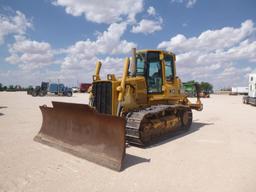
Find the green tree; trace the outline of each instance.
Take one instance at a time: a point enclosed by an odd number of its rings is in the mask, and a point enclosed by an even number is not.
[[[209,92],[213,91],[213,85],[207,82],[201,82],[200,85],[201,91]]]
[[[14,91],[14,86],[13,85],[9,85],[8,90],[9,91]]]
[[[0,91],[3,91],[3,87],[1,83],[0,84]]]

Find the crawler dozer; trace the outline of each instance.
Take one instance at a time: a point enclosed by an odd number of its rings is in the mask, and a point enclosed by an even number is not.
[[[201,111],[203,107],[199,97],[199,87],[195,86],[198,94],[196,103],[191,103],[188,99],[185,93],[181,92],[181,82],[176,73],[176,67],[175,56],[173,53],[160,50],[145,50],[137,51],[133,49],[131,58],[126,58],[124,65],[123,74],[121,78],[117,78],[114,74],[108,74],[106,79],[101,79],[100,74],[101,62],[97,62],[90,93],[89,105],[58,102],[53,102],[53,107],[40,106],[43,118],[42,128],[34,139],[39,142],[46,144],[96,163],[118,171],[122,170],[122,166],[125,154],[126,144],[127,143],[139,146],[147,146],[152,140],[168,133],[181,129],[186,130],[190,128],[192,121],[192,109]]]

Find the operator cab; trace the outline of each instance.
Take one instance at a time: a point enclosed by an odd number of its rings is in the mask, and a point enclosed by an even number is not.
[[[147,83],[147,89],[149,94],[153,94],[162,93],[162,86],[165,80],[166,83],[171,83],[174,79],[175,75],[174,62],[174,55],[164,51],[140,51],[136,53],[136,61],[135,59],[136,65],[136,76],[144,76]]]

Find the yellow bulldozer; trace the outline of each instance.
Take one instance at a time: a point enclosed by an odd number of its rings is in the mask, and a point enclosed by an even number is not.
[[[37,141],[59,149],[109,168],[120,171],[122,168],[127,143],[139,146],[146,146],[155,139],[170,132],[176,131],[181,129],[186,130],[190,128],[192,121],[192,109],[198,110],[202,110],[203,106],[200,100],[199,93],[199,88],[196,84],[197,95],[197,99],[196,103],[191,103],[188,99],[185,93],[181,92],[181,82],[176,73],[176,58],[174,54],[170,52],[159,50],[146,50],[136,51],[136,49],[132,49],[132,57],[125,60],[122,78],[118,78],[113,74],[108,74],[106,79],[101,79],[100,74],[101,62],[97,62],[92,84],[90,91],[89,105],[58,102],[52,102],[53,107],[40,106],[43,118],[43,121],[41,129],[34,139]]]

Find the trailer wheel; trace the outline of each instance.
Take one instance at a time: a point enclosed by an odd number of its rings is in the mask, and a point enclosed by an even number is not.
[[[45,96],[45,93],[42,91],[40,91],[39,94],[40,97]]]
[[[67,92],[67,96],[70,97],[72,96],[72,92]]]
[[[37,95],[36,91],[33,91],[32,94],[33,97],[36,97]]]
[[[244,104],[248,104],[249,103],[248,98],[243,98],[243,102]]]

